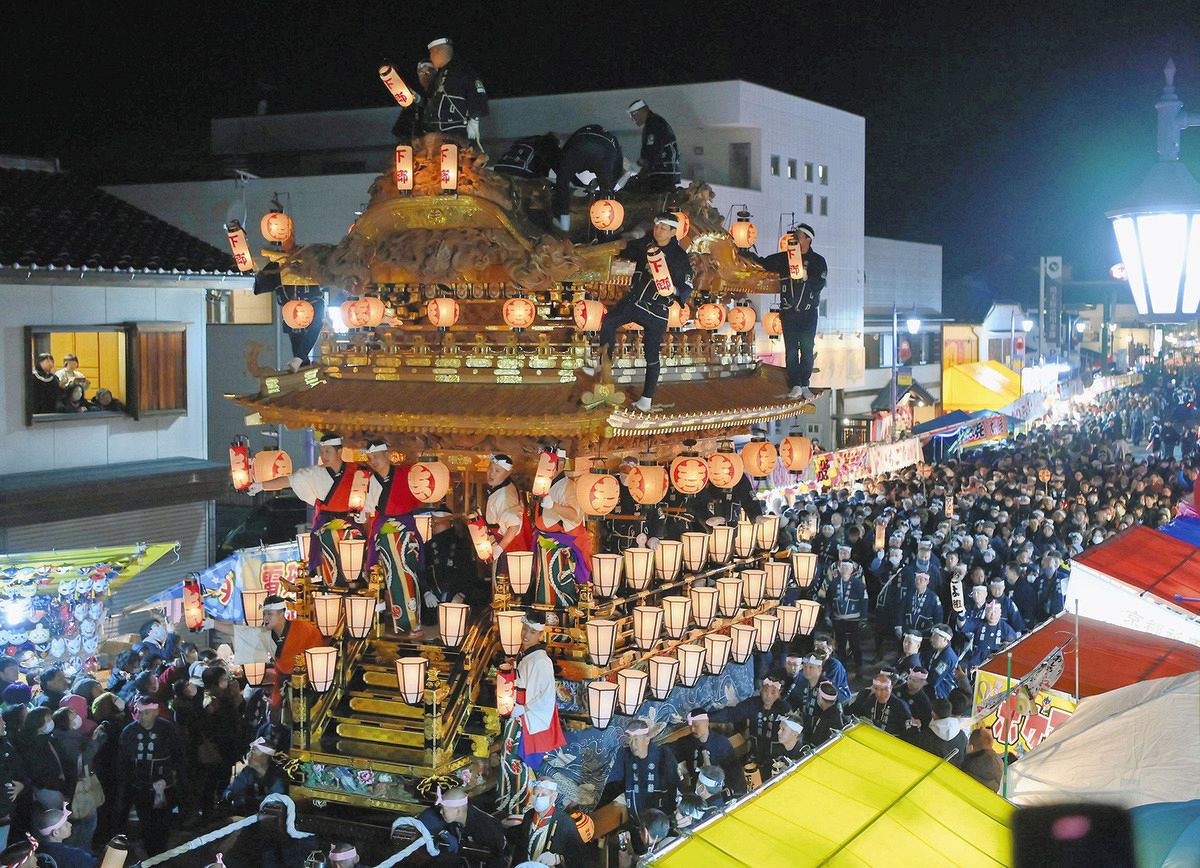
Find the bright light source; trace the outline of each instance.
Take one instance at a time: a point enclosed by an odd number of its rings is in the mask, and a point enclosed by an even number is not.
[[[918,334],[921,328],[922,323],[919,317],[911,316],[906,321],[906,326],[909,334],[914,335]]]
[[[1087,323],[1083,321],[1078,321],[1075,326],[1075,330],[1080,334],[1084,334],[1087,330]]]
[[[337,334],[345,334],[349,332],[349,327],[346,325],[339,306],[331,305],[327,307],[326,314],[329,319],[332,330]]]
[[[1124,263],[1123,262],[1119,262],[1110,267],[1110,276],[1115,280],[1124,281],[1128,279],[1128,273]]]
[[[1034,322],[1030,319],[1027,318],[1022,320],[1022,329],[1024,332],[1028,332],[1032,330],[1034,326]]]

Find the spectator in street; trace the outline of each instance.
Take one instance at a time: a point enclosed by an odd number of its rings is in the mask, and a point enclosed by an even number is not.
[[[1003,770],[1000,756],[994,751],[994,741],[991,731],[986,728],[979,728],[972,731],[968,740],[968,750],[961,767],[963,771],[993,791],[998,792],[1001,786]]]
[[[123,413],[125,412],[125,405],[114,397],[110,389],[104,388],[100,388],[96,392],[90,404],[90,410],[97,411]]]

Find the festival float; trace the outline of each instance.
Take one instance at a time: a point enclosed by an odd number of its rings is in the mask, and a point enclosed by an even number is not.
[[[451,515],[475,546],[478,582],[491,585],[491,605],[440,604],[438,634],[414,635],[392,618],[402,567],[394,557],[363,570],[362,541],[344,530],[321,550],[327,565],[315,579],[301,565],[312,542],[303,534],[297,568],[282,580],[297,614],[316,623],[332,643],[294,662],[290,703],[292,793],[306,813],[338,804],[411,814],[427,806],[437,785],[462,784],[473,794],[494,793],[499,814],[523,810],[526,784],[534,771],[555,776],[564,802],[594,808],[619,745],[619,716],[641,712],[660,730],[680,723],[693,705],[724,705],[753,691],[751,653],[812,629],[819,606],[796,592],[813,580],[815,556],[777,549],[778,517],[743,514],[734,492],[783,468],[797,474],[808,467],[813,447],[805,437],[789,436],[779,449],[760,435],[735,452],[731,439],[760,424],[813,411],[810,404],[788,399],[784,371],[756,361],[752,294],[778,294],[777,278],[739,254],[737,237],[725,229],[706,184],[641,198],[575,198],[571,234],[552,228],[548,184],[496,174],[473,147],[432,134],[396,148],[395,165],[370,186],[370,202],[338,244],[276,245],[257,254],[277,267],[282,285],[344,294],[345,333],[323,330],[314,363],[293,372],[252,367],[262,384],[257,394],[233,397],[248,412],[248,422],[339,432],[353,461],[369,439],[384,439],[418,500]],[[628,392],[644,375],[639,329],[620,331],[610,365],[596,360],[596,336],[606,309],[627,291],[634,268],[618,256],[625,243],[615,230],[642,235],[663,209],[675,212],[694,273],[693,309],[675,308],[663,349],[659,412],[638,413]],[[558,711],[568,742],[534,770],[513,756],[512,669],[524,617],[535,611],[545,620],[544,643],[555,667]],[[475,516],[485,510],[489,455],[508,455],[531,516],[542,508],[550,480],[567,469],[566,495],[588,518],[573,534],[539,532],[531,551],[486,559],[497,540]],[[644,538],[651,511],[678,519],[685,532],[660,541]],[[713,498],[722,521],[689,521],[696,499]],[[320,576],[354,579],[361,571],[364,587],[327,586]],[[632,457],[625,487],[614,475],[621,460]],[[243,476],[252,459],[243,449],[233,459]],[[416,525],[427,539],[432,518]]]

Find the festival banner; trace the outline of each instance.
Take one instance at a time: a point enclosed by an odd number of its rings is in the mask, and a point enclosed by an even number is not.
[[[1010,679],[1006,676],[976,669],[974,724],[992,729],[995,751],[1001,755],[1010,751],[1021,757],[1035,748],[1074,713],[1077,704],[1072,695],[1051,689],[1062,673],[1065,664],[1064,652],[1069,642],[1054,651],[1021,679]]]
[[[875,444],[870,447],[870,462],[872,475],[879,475],[895,472],[922,462],[923,456],[919,439],[914,437],[887,444]]]

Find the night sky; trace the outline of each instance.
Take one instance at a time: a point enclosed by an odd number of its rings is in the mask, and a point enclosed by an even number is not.
[[[448,34],[483,77],[493,97],[741,78],[865,116],[867,123],[867,234],[942,244],[947,282],[969,275],[998,296],[1020,298],[1036,292],[1038,256],[1062,253],[1076,278],[1103,277],[1117,254],[1103,213],[1136,184],[1154,159],[1154,103],[1162,88],[1161,67],[1173,55],[1184,108],[1200,113],[1200,13],[1195,5],[1094,2],[1035,4],[840,3],[818,11],[797,3],[415,3],[44,3],[10,8],[0,38],[7,112],[0,130],[0,152],[60,157],[64,167],[102,183],[214,176],[205,155],[209,117],[251,113],[262,96],[276,112],[390,105],[373,70],[384,55],[409,69],[430,38]],[[1200,175],[1200,129],[1183,133],[1184,158]]]

